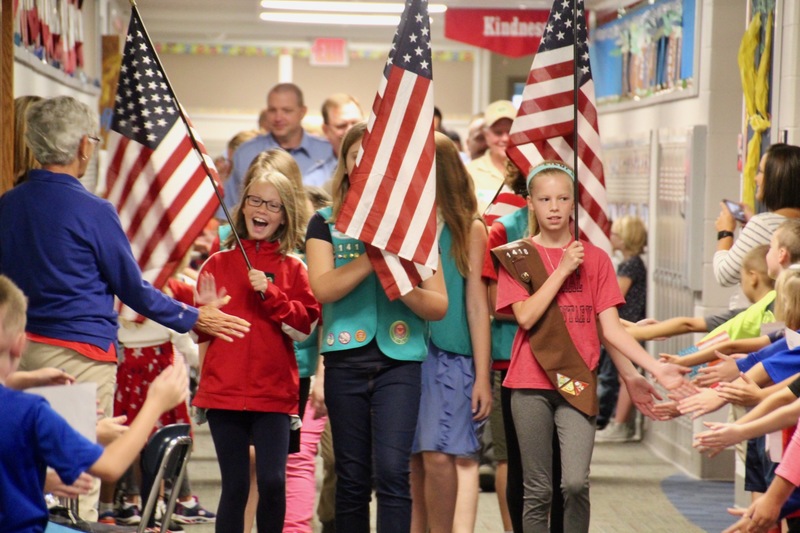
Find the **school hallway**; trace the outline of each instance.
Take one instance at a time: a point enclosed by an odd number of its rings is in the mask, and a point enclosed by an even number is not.
[[[687,533],[718,532],[735,520],[724,511],[733,501],[733,483],[701,481],[690,478],[671,464],[658,457],[644,443],[633,442],[621,444],[603,443],[596,444],[591,469],[592,533]],[[219,499],[219,473],[209,432],[206,424],[195,429],[196,445],[189,467],[194,492],[208,509],[215,510]],[[495,493],[480,493],[476,533],[503,533]],[[183,526],[187,533],[214,533],[214,524]],[[320,531],[319,524],[315,523],[315,532]]]

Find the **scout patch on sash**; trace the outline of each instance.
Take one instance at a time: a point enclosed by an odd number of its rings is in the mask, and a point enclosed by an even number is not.
[[[536,360],[545,372],[553,385],[572,406],[589,416],[596,416],[598,412],[598,403],[596,391],[596,373],[590,370],[573,343],[556,298],[553,298],[544,314],[528,332],[530,346]],[[536,288],[542,286],[549,276],[538,252],[534,246],[524,238],[493,249],[493,255],[502,265],[510,275],[527,289],[529,294],[533,294]]]

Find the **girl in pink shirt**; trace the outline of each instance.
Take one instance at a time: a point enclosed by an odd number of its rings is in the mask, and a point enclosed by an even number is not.
[[[511,362],[504,385],[512,390],[511,406],[522,458],[524,485],[523,527],[525,532],[547,532],[552,494],[551,468],[553,431],[557,432],[561,448],[562,476],[561,485],[564,496],[564,530],[577,533],[589,530],[589,468],[594,442],[596,406],[581,411],[569,402],[582,393],[596,394],[594,387],[584,388],[588,383],[559,374],[555,385],[540,364],[529,343],[545,313],[553,301],[559,306],[570,339],[588,370],[595,371],[599,359],[601,338],[612,351],[620,352],[652,372],[668,388],[678,387],[683,382],[680,369],[658,363],[622,328],[616,306],[624,303],[610,259],[604,251],[586,242],[575,240],[571,232],[571,215],[574,211],[573,170],[562,163],[546,161],[532,168],[527,177],[528,205],[532,217],[530,242],[539,256],[549,277],[538,287],[534,279],[532,294],[504,268],[499,273],[497,293],[497,312],[513,314],[520,326],[513,344]]]

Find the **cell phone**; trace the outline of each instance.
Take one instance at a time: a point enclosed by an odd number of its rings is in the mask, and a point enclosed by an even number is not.
[[[740,204],[726,199],[722,199],[728,209],[731,213],[734,219],[740,222],[745,222],[746,220],[744,211]]]

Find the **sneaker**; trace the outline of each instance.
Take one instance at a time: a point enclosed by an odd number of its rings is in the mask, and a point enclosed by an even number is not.
[[[595,442],[629,442],[633,440],[633,436],[630,425],[626,424],[621,424],[611,421],[605,429],[596,432],[595,437]]]
[[[111,510],[104,511],[99,514],[97,522],[101,524],[116,525],[116,513],[113,509]]]
[[[202,506],[195,495],[187,502],[177,501],[171,518],[176,522],[184,524],[214,523],[216,520],[216,516],[213,512],[209,511]]]
[[[116,523],[119,525],[138,525],[141,521],[141,513],[139,507],[134,504],[124,504],[116,510]]]
[[[169,520],[169,522],[167,525],[167,533],[174,533],[183,532],[184,530],[180,524],[178,524],[173,520]],[[157,519],[155,521],[156,526],[155,527],[155,531],[160,532],[161,524],[161,520]]]

